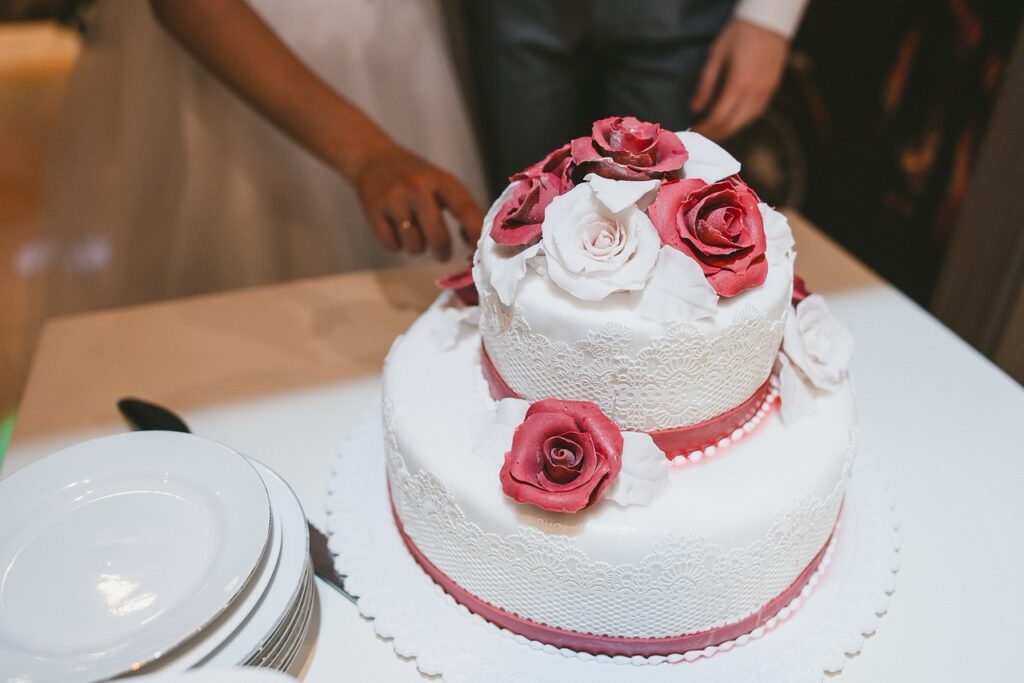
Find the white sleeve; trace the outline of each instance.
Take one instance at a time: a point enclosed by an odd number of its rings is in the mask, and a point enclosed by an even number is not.
[[[791,39],[796,31],[808,0],[738,0],[734,10],[734,16],[776,32],[787,39]]]

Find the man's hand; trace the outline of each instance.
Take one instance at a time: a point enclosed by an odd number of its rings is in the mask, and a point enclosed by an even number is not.
[[[725,26],[712,45],[691,104],[692,111],[704,113],[693,129],[710,138],[719,140],[729,137],[762,114],[767,107],[781,79],[788,49],[788,41],[776,32],[734,17]]]
[[[447,260],[451,254],[451,239],[441,212],[446,207],[453,214],[461,226],[463,239],[474,245],[479,236],[483,217],[480,209],[463,186],[449,174],[396,145],[388,148],[370,155],[352,179],[366,215],[382,245],[391,252],[401,249],[413,254],[421,253],[427,245],[437,260]]]

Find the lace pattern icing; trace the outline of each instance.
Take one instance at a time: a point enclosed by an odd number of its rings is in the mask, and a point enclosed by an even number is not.
[[[679,530],[633,564],[612,565],[590,559],[570,537],[522,526],[516,534],[503,536],[487,532],[468,520],[441,480],[428,471],[411,472],[397,446],[391,404],[385,397],[383,407],[387,473],[394,505],[407,534],[435,565],[463,587],[485,601],[530,620],[578,632],[633,637],[667,637],[721,626],[744,618],[786,588],[825,543],[835,524],[852,461],[853,437],[842,474],[831,493],[823,500],[812,496],[789,502],[763,539],[742,548],[724,548],[707,539]]]
[[[520,395],[531,401],[549,397],[593,401],[623,429],[644,431],[696,424],[727,411],[749,398],[770,373],[781,342],[785,322],[765,319],[752,307],[742,308],[722,334],[710,340],[691,323],[677,323],[667,326],[665,334],[637,352],[633,348],[633,333],[626,327],[611,323],[573,344],[555,341],[533,331],[516,306],[505,306],[492,291],[482,287],[480,332],[491,360],[507,384]]]

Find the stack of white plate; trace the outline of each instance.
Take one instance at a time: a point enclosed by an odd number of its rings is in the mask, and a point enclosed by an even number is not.
[[[168,432],[136,432],[94,440],[68,448],[0,480],[0,681],[95,681],[125,674],[245,665],[285,670],[292,663],[309,629],[315,600],[306,520],[301,505],[287,484],[268,468],[221,445],[193,435]]]

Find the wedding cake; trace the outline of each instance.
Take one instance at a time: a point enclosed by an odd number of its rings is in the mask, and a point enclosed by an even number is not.
[[[517,175],[486,216],[472,268],[440,283],[449,290],[394,344],[385,364],[383,406],[389,489],[395,521],[411,554],[435,582],[469,610],[522,637],[578,652],[639,657],[664,656],[744,642],[784,619],[827,559],[854,453],[854,402],[847,378],[851,344],[848,332],[794,274],[794,243],[786,218],[758,198],[739,176],[740,164],[721,147],[693,132],[672,133],[627,116],[595,122],[590,137],[575,139]]]

